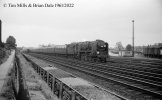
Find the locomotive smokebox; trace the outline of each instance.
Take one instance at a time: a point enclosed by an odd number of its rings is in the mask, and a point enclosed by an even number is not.
[[[0,47],[2,44],[2,39],[1,41],[2,36],[1,38],[2,34],[2,21],[0,19]]]

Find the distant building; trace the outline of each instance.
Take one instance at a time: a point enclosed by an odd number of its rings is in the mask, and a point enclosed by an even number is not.
[[[121,50],[120,52],[119,50],[119,56],[128,57],[132,56],[132,51]]]

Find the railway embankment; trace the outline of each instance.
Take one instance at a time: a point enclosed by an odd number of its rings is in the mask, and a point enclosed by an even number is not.
[[[11,54],[11,51],[9,50],[7,50],[0,48],[0,65],[7,61],[7,60]]]
[[[11,54],[5,62],[0,65],[0,100],[58,100],[56,96],[52,93],[50,88],[47,85],[34,70],[29,62],[27,62],[23,56],[21,54],[17,53],[15,55],[15,51],[12,51]]]

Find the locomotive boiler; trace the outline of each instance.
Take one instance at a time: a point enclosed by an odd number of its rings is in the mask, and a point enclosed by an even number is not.
[[[97,40],[95,41],[87,41],[83,42],[73,43],[67,45],[67,54],[71,54],[76,55],[73,57],[80,59],[80,60],[91,61],[106,61],[106,59],[108,56],[108,43],[101,40]]]

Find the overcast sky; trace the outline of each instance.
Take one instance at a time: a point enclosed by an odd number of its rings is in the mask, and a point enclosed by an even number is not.
[[[145,45],[157,43],[162,42],[162,0],[0,0],[0,18],[3,22],[2,31],[2,41],[5,42],[7,37],[11,35],[15,37],[18,46],[25,46],[29,47],[33,46],[37,46],[40,44],[65,44],[78,41],[90,41],[98,39],[101,39],[108,42],[111,47],[115,46],[115,43],[121,41],[124,46],[128,44],[132,44],[132,19],[136,20],[135,21],[135,45]],[[33,3],[40,4],[49,3],[47,4],[66,3],[73,3],[75,7],[49,7],[51,8],[45,7],[8,7],[8,3],[16,4],[19,3],[31,4]],[[7,7],[3,6],[7,3]]]

